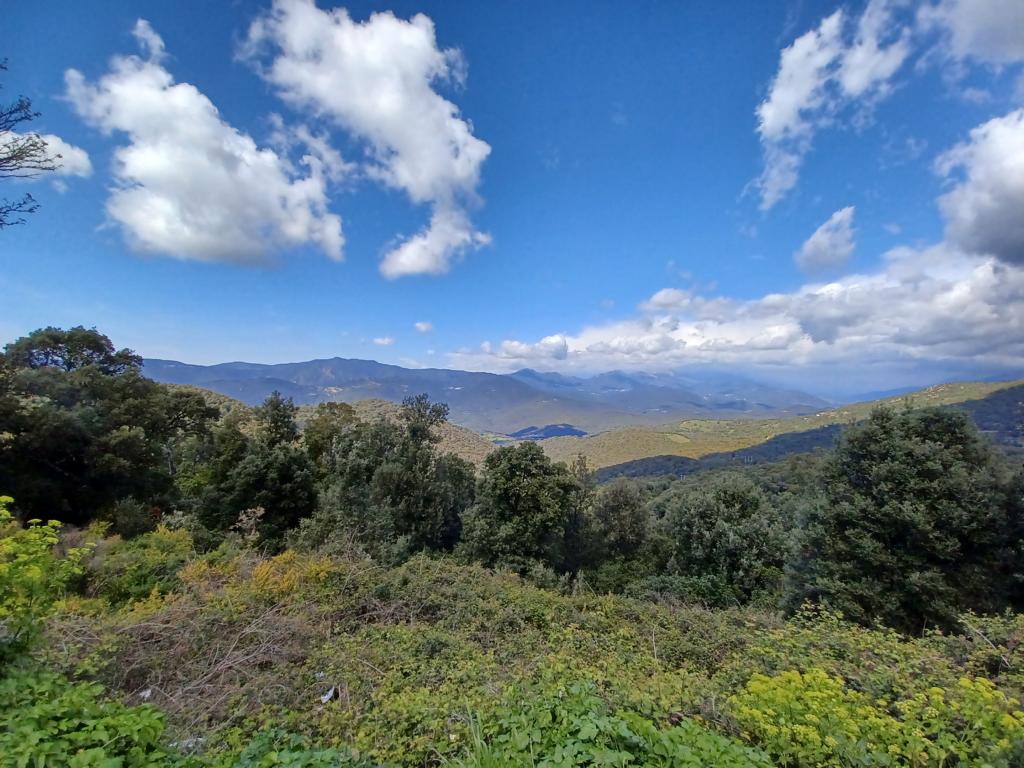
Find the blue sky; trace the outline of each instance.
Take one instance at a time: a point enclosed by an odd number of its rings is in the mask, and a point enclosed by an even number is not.
[[[308,0],[258,2],[21,3],[9,11],[3,97],[28,94],[43,115],[33,127],[65,150],[61,174],[29,183],[2,181],[6,197],[28,189],[43,205],[26,225],[0,231],[1,334],[8,340],[42,325],[93,325],[147,356],[204,363],[234,360],[277,362],[339,355],[412,365],[498,370],[522,367],[579,372],[616,368],[663,370],[695,365],[727,368],[831,393],[1024,371],[1024,5],[1017,0],[742,3],[417,3],[314,5]]]

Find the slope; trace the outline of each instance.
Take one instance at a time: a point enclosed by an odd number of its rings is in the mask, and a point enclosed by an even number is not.
[[[808,431],[835,424],[846,424],[866,418],[874,408],[881,404],[899,406],[906,404],[915,407],[950,405],[981,400],[997,392],[1024,385],[1024,380],[999,382],[963,382],[938,385],[909,394],[849,405],[810,415],[781,419],[743,419],[727,420],[689,419],[654,427],[638,426],[624,427],[585,437],[558,437],[541,442],[545,450],[553,459],[565,461],[578,454],[584,454],[593,468],[607,467],[646,458],[675,456],[697,459],[709,454],[733,452],[764,443],[779,435]],[[1001,409],[1012,408],[1012,402],[1000,402]]]

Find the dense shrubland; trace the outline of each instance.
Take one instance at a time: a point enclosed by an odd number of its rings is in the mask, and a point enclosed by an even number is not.
[[[138,766],[519,765],[751,766],[1024,765],[1024,620],[1022,603],[1024,494],[1022,474],[955,412],[881,410],[845,433],[837,449],[747,469],[711,471],[681,480],[617,480],[597,486],[584,461],[553,463],[534,442],[490,453],[480,470],[437,447],[447,408],[419,396],[404,403],[399,420],[362,420],[344,403],[322,403],[298,429],[295,405],[275,394],[255,410],[193,390],[160,386],[141,377],[138,358],[93,331],[46,329],[8,346],[0,364],[0,491],[12,495],[0,504],[0,752],[12,765]]]

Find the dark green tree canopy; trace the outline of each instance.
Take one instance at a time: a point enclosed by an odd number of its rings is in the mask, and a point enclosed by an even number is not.
[[[256,410],[255,414],[261,439],[268,445],[272,447],[294,444],[297,440],[299,435],[299,430],[296,418],[298,409],[291,398],[284,398],[276,389]]]
[[[312,416],[308,420],[303,431],[303,443],[310,458],[317,467],[324,468],[334,447],[340,444],[346,431],[354,426],[357,421],[354,410],[349,404],[341,402],[324,402],[317,405]]]
[[[578,486],[564,464],[553,463],[536,443],[527,442],[494,451],[486,458],[483,476],[479,485],[476,504],[466,513],[464,543],[467,553],[489,564],[501,563],[520,566],[539,561],[556,567],[561,561],[566,520],[571,497]]]
[[[116,350],[110,339],[94,329],[77,326],[68,330],[52,327],[37,330],[7,345],[4,351],[5,360],[14,368],[57,368],[67,373],[90,366],[106,376],[116,376],[141,370],[142,358],[128,349]]]
[[[60,518],[76,525],[90,521],[123,498],[148,499],[156,508],[165,508],[173,501],[174,451],[181,436],[203,432],[216,412],[195,392],[160,385],[140,375],[141,359],[129,350],[116,351],[109,339],[96,331],[79,327],[68,330],[43,328],[6,346],[0,365],[0,432],[6,436],[0,446],[0,487],[16,498],[16,509],[22,517]]]
[[[776,589],[781,581],[789,530],[778,510],[751,479],[738,473],[711,473],[699,482],[677,484],[654,500],[653,505],[672,539],[672,570],[682,576],[713,579],[731,592],[737,600],[746,601],[759,592],[770,592]]]
[[[1015,580],[1012,554],[1021,525],[1010,497],[1010,475],[1003,460],[962,412],[938,408],[899,412],[884,408],[876,410],[864,424],[848,429],[835,453],[822,467],[820,495],[805,502],[797,548],[790,567],[787,603],[795,609],[804,599],[825,603],[859,622],[879,621],[914,634],[929,626],[952,627],[959,611],[999,609]]]

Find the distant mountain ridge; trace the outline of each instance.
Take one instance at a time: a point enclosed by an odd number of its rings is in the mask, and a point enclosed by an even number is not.
[[[161,382],[200,386],[255,405],[276,389],[301,405],[334,400],[350,402],[371,399],[399,402],[406,397],[423,392],[450,406],[452,421],[478,431],[510,434],[531,426],[566,424],[590,434],[626,424],[660,424],[674,419],[691,418],[783,417],[814,413],[830,406],[826,401],[806,393],[768,386],[742,377],[700,371],[671,374],[652,374],[614,371],[587,378],[524,369],[508,375],[443,369],[410,369],[369,360],[334,358],[293,363],[265,364],[234,362],[205,366],[158,359],[145,359],[144,374]]]

